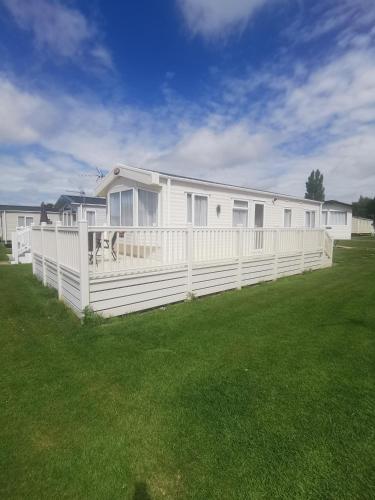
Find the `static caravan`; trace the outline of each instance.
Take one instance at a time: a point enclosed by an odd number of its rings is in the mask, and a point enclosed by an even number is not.
[[[350,240],[352,231],[352,205],[334,200],[328,200],[324,202],[322,210],[322,224],[326,229],[331,238],[335,240],[339,239]]]
[[[352,234],[361,235],[373,235],[375,234],[374,223],[372,219],[363,218],[359,217],[354,217],[353,215],[352,220],[352,228],[351,230]]]
[[[97,195],[107,197],[107,225],[114,226],[180,227],[190,224],[194,227],[225,228],[235,227],[254,228],[321,228],[321,202],[239,186],[229,185],[122,165],[118,165],[106,177],[97,188]]]
[[[0,239],[6,242],[10,242],[12,237],[12,232],[14,232],[17,227],[27,227],[32,225],[30,224],[39,224],[40,222],[41,207],[35,206],[9,205],[0,205]],[[54,209],[47,209],[48,217],[52,222],[56,222],[59,218],[58,212]]]
[[[106,199],[101,197],[93,197],[81,195],[61,195],[55,205],[56,208],[59,212],[60,220],[63,226],[76,226],[78,220],[86,220],[90,226],[102,225],[106,223]]]

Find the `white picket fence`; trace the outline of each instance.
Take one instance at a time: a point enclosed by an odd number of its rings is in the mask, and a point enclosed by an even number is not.
[[[332,242],[324,229],[305,229],[299,228],[277,229],[225,228],[196,228],[190,227],[170,228],[110,227],[88,227],[87,221],[79,221],[77,227],[63,227],[58,223],[54,226],[43,225],[32,227],[31,240],[34,273],[47,285],[57,288],[59,295],[79,314],[92,303],[98,301],[99,284],[110,280],[112,284],[118,281],[120,288],[125,278],[131,276],[146,277],[140,283],[144,292],[150,294],[147,276],[156,275],[154,287],[158,288],[158,280],[163,280],[162,273],[183,273],[183,292],[173,296],[178,300],[184,295],[194,292],[194,277],[198,269],[212,267],[216,282],[226,272],[228,276],[237,275],[230,282],[231,287],[240,287],[248,282],[242,276],[247,262],[264,263],[267,273],[258,277],[273,278],[286,274],[290,267],[290,273],[301,272],[311,264],[311,268],[321,267],[322,256],[332,259]],[[104,291],[106,306],[110,305],[111,297]],[[138,289],[128,287],[126,291],[127,298],[133,289],[135,296]],[[158,297],[156,304],[162,305],[163,297]],[[116,297],[115,304],[121,299]],[[156,302],[151,301],[151,308]],[[125,312],[129,309],[118,309]]]
[[[27,253],[31,251],[31,227],[17,227],[16,231],[12,232],[12,261],[15,263],[19,263],[21,257]]]

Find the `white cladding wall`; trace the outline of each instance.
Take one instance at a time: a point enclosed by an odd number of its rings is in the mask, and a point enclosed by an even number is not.
[[[95,213],[95,217],[96,225],[99,226],[105,225],[107,221],[107,214],[106,207],[103,207],[95,205],[85,205],[83,208],[83,213],[85,220],[86,218],[86,212],[89,211],[94,211]]]
[[[274,196],[265,194],[261,196],[244,191],[237,191],[226,188],[210,187],[198,184],[181,181],[172,180],[170,192],[170,210],[171,218],[170,225],[175,226],[185,225],[187,221],[187,206],[186,197],[187,193],[202,194],[208,196],[208,226],[217,227],[232,227],[233,209],[234,200],[241,200],[249,202],[249,227],[254,227],[254,212],[256,203],[260,203],[264,204],[264,228],[280,227],[284,227],[284,209],[292,209],[292,227],[304,227],[305,223],[305,210],[312,210],[316,212],[315,218],[316,222],[316,227],[320,227],[320,205],[304,201],[292,200],[277,198],[274,202]],[[217,215],[217,206],[220,205],[220,215]]]
[[[352,219],[352,212],[350,208],[339,204],[335,204],[331,203],[323,205],[323,211],[328,211],[328,224],[324,226],[326,228],[329,235],[332,239],[339,240],[337,239],[349,240],[351,239]],[[346,224],[340,225],[335,225],[331,224],[330,219],[330,212],[346,212]]]
[[[374,231],[373,221],[370,219],[361,218],[357,217],[352,217],[352,234],[374,234],[375,230]]]
[[[2,239],[7,240],[11,240],[11,234],[15,231],[18,226],[18,217],[33,217],[33,224],[40,224],[40,211],[37,212],[6,212],[2,212],[2,228],[5,228],[4,234],[1,235]],[[51,213],[47,211],[49,219],[54,223],[59,220],[59,214],[55,213]]]

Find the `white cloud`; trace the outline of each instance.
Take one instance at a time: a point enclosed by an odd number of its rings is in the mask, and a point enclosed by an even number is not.
[[[221,37],[236,28],[242,28],[261,6],[272,3],[273,0],[182,0],[178,0],[182,12],[190,31],[194,34],[200,34],[206,37]]]
[[[72,60],[79,60],[84,57],[92,57],[96,64],[108,68],[112,68],[112,61],[108,50],[97,41],[98,31],[95,25],[91,22],[78,10],[64,5],[58,1],[38,0],[1,0],[19,27],[32,33],[37,47],[42,50],[47,50],[55,55]]]

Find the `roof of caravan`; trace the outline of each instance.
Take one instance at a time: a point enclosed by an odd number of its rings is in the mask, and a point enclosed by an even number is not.
[[[106,206],[106,198],[100,197],[95,197],[82,195],[78,195],[63,194],[59,198],[54,206],[61,206],[68,203],[77,204],[93,205],[97,205]]]
[[[272,196],[280,196],[300,201],[309,202],[319,204],[323,203],[315,200],[311,200],[291,195],[253,188],[246,186],[242,186],[238,185],[228,184],[221,182],[212,181],[199,178],[190,177],[177,174],[144,168],[136,167],[121,163],[116,166],[126,169],[141,172],[146,172],[158,174],[164,177],[174,178],[198,183],[207,184],[214,186],[221,186],[226,188],[239,190],[246,191],[250,191],[254,193],[266,194]],[[113,168],[107,176],[113,174]]]
[[[326,200],[323,205],[324,206],[326,204],[335,204],[344,206],[352,208],[352,204],[347,203],[335,200]]]
[[[27,212],[40,213],[41,209],[41,206],[33,206],[13,205],[0,205],[0,211],[6,211],[13,212],[11,211],[18,212]],[[47,208],[47,212],[57,212],[57,210],[53,208],[54,209]]]

